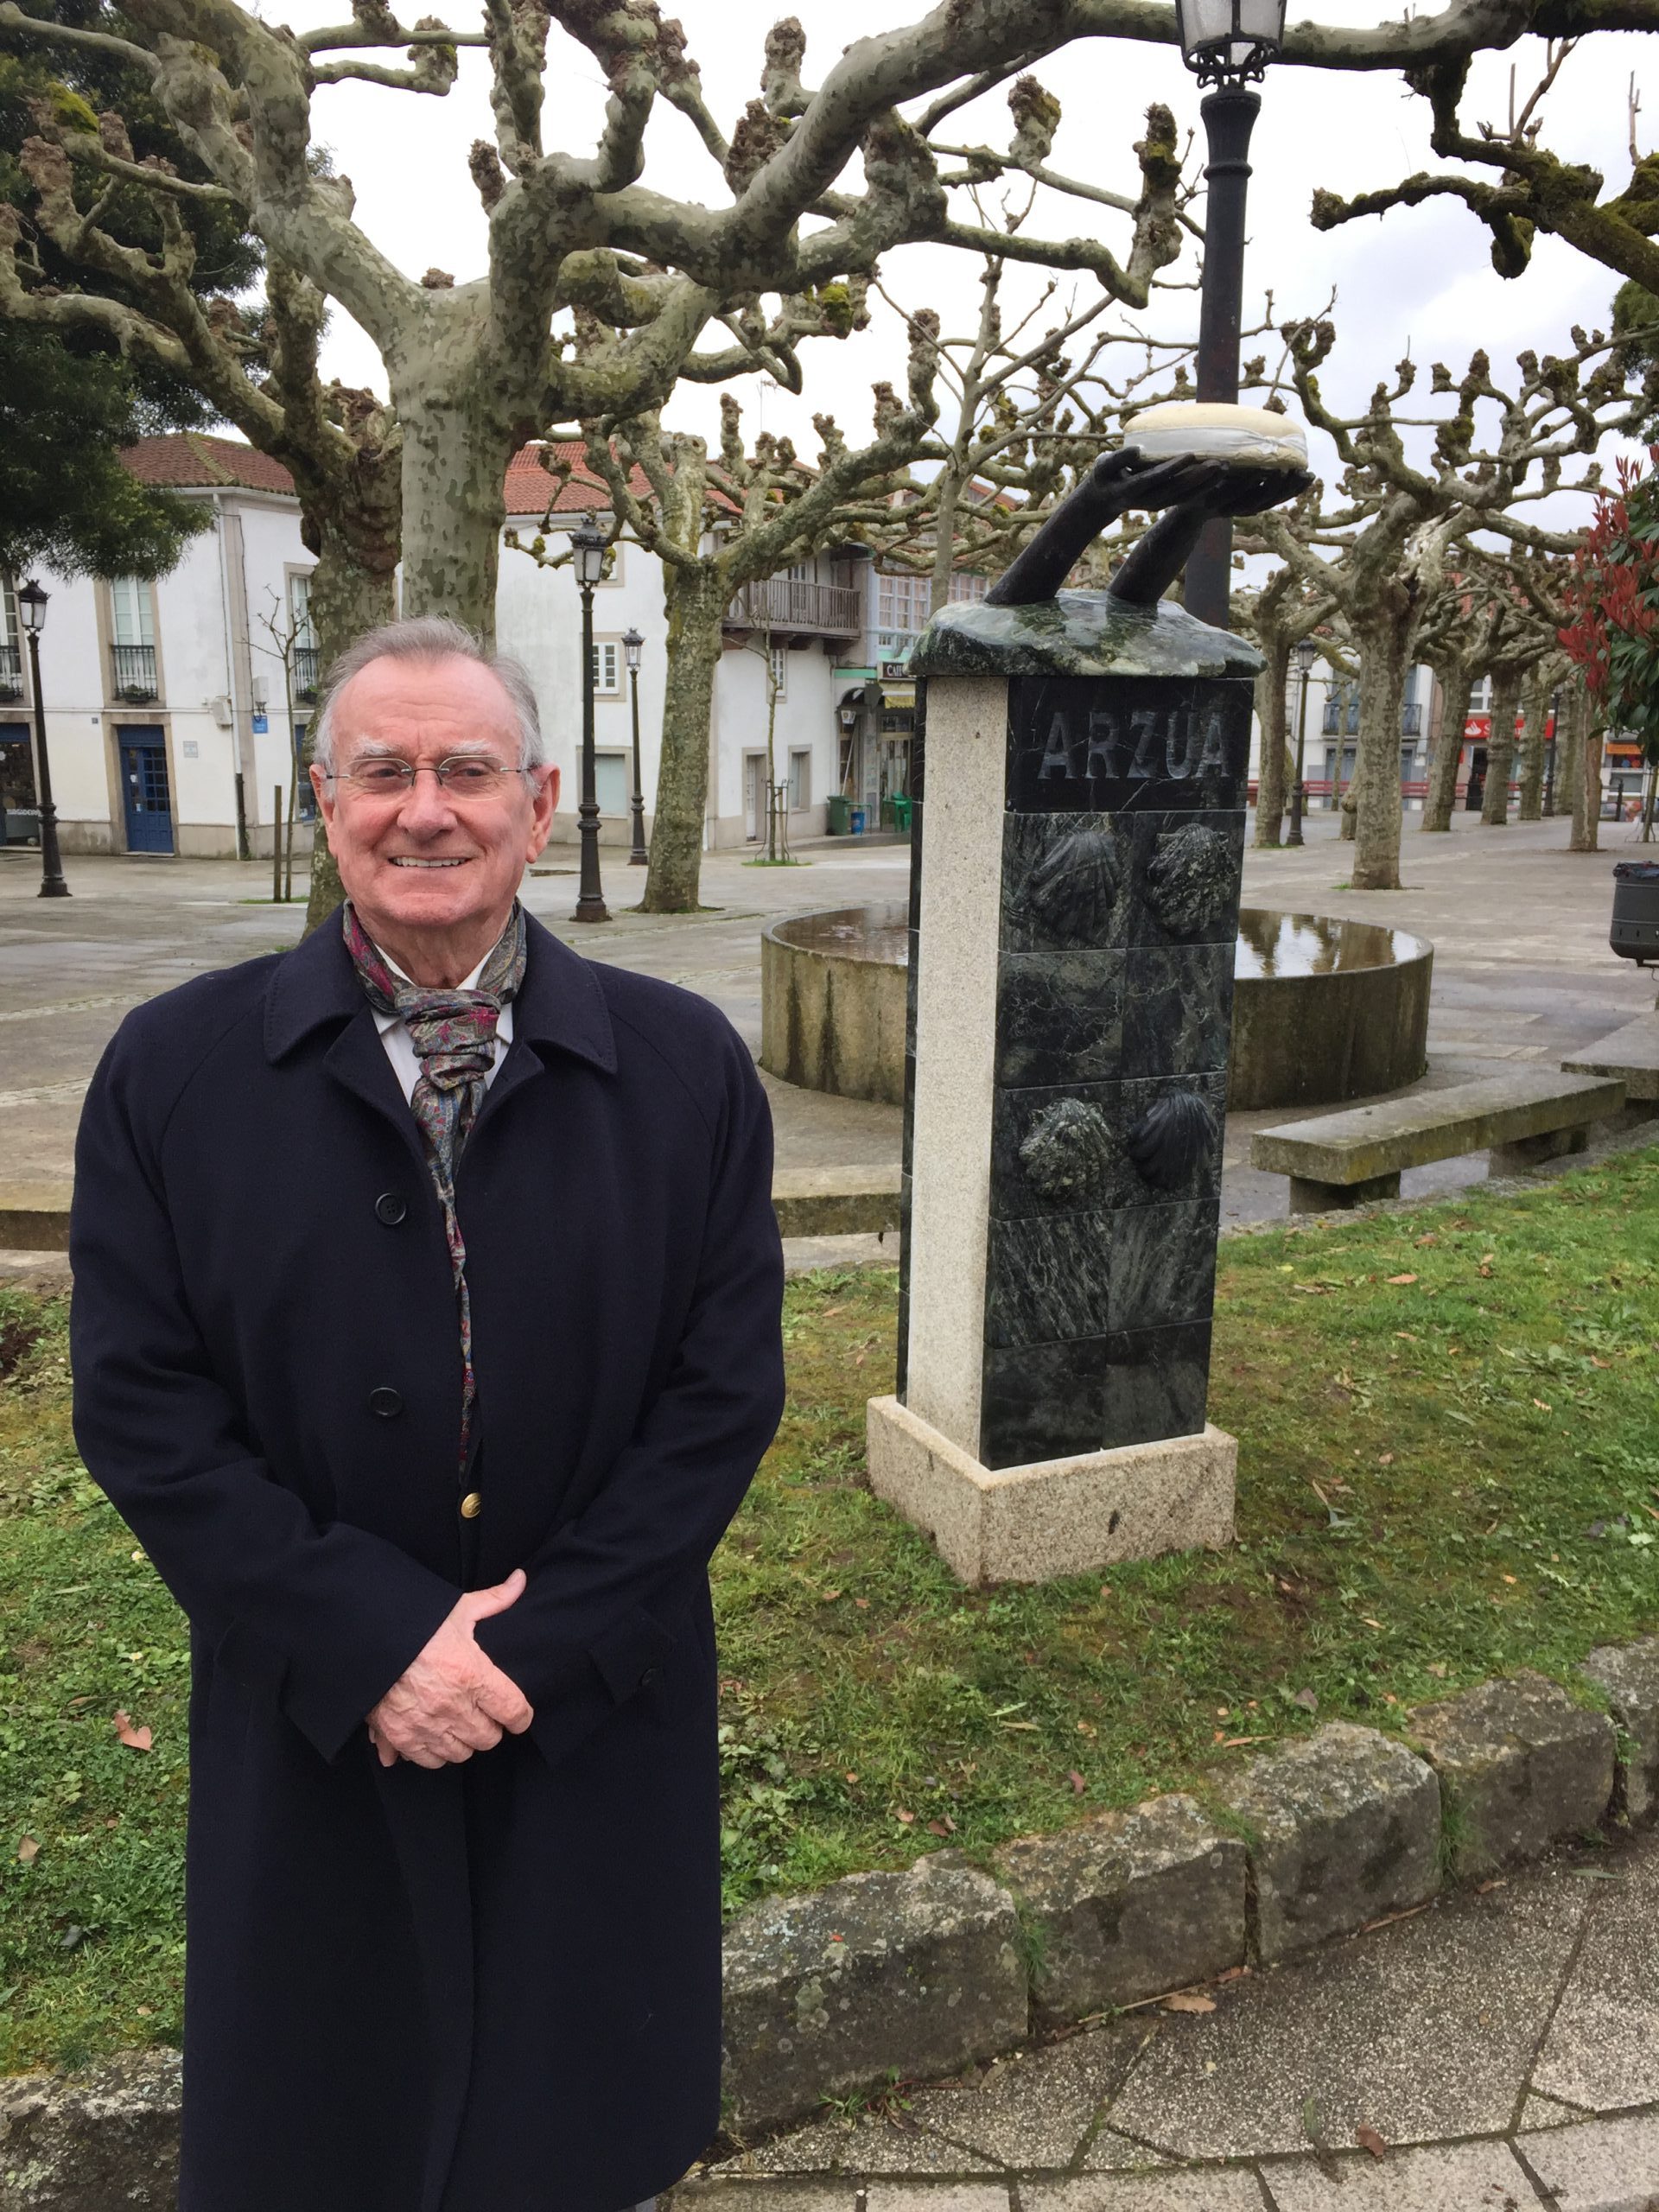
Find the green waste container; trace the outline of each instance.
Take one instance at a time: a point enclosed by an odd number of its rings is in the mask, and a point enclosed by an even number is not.
[[[833,836],[845,836],[850,833],[851,800],[844,794],[833,794],[827,799],[827,834]]]
[[[906,837],[911,835],[912,803],[908,795],[896,795],[892,801],[893,825],[899,835]]]

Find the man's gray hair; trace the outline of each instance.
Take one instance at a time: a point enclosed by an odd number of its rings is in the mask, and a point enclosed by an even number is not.
[[[519,660],[486,647],[474,632],[445,616],[428,615],[390,622],[365,632],[337,656],[327,671],[311,734],[313,759],[326,771],[334,768],[334,718],[338,700],[346,683],[370,664],[382,658],[428,661],[455,656],[474,662],[493,672],[507,694],[519,732],[521,769],[535,769],[545,766],[545,752],[536,694],[528,674]]]

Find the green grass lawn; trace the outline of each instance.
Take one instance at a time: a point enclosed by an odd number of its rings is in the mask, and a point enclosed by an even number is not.
[[[1659,1627],[1659,1151],[1580,1171],[1518,1200],[1473,1194],[1402,1215],[1231,1239],[1223,1249],[1211,1414],[1240,1439],[1239,1542],[1228,1552],[1139,1564],[1044,1586],[963,1592],[919,1536],[870,1497],[862,1471],[863,1401],[891,1387],[895,1279],[880,1272],[814,1276],[789,1289],[790,1403],[778,1441],[715,1563],[722,1650],[728,1904],[868,1866],[899,1866],[947,1840],[969,1852],[1211,1774],[1260,1742],[1341,1716],[1397,1727],[1411,1703],[1526,1662],[1564,1677],[1591,1645]],[[68,1431],[62,1306],[0,1293],[0,2066],[74,2062],[107,2047],[178,2037],[186,1666],[181,1628],[163,1589],[79,1465]],[[115,1713],[152,1732],[147,1751],[120,1741]]]

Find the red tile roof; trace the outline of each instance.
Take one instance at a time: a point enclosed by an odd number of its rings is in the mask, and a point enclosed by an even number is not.
[[[523,448],[510,460],[505,478],[505,510],[510,516],[540,516],[548,511],[550,499],[557,489],[552,509],[556,513],[608,511],[610,498],[608,487],[587,467],[582,442],[576,440],[549,441],[551,452],[571,466],[571,474],[559,486],[538,460],[539,448],[533,444]],[[649,484],[637,467],[631,474],[631,486],[643,497],[649,497]]]
[[[142,482],[162,486],[221,488],[238,487],[293,494],[295,483],[289,471],[280,463],[241,442],[194,432],[149,436],[124,449],[122,457],[130,472]]]

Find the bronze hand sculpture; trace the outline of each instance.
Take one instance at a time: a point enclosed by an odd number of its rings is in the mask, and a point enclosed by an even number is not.
[[[1099,456],[1087,477],[1054,511],[986,595],[987,604],[1017,607],[1053,598],[1081,554],[1107,524],[1128,510],[1164,511],[1134,547],[1108,587],[1111,596],[1131,606],[1149,607],[1156,603],[1184,567],[1203,526],[1213,518],[1256,513],[1300,494],[1313,480],[1305,469],[1243,469],[1198,456],[1148,461],[1131,445]]]

